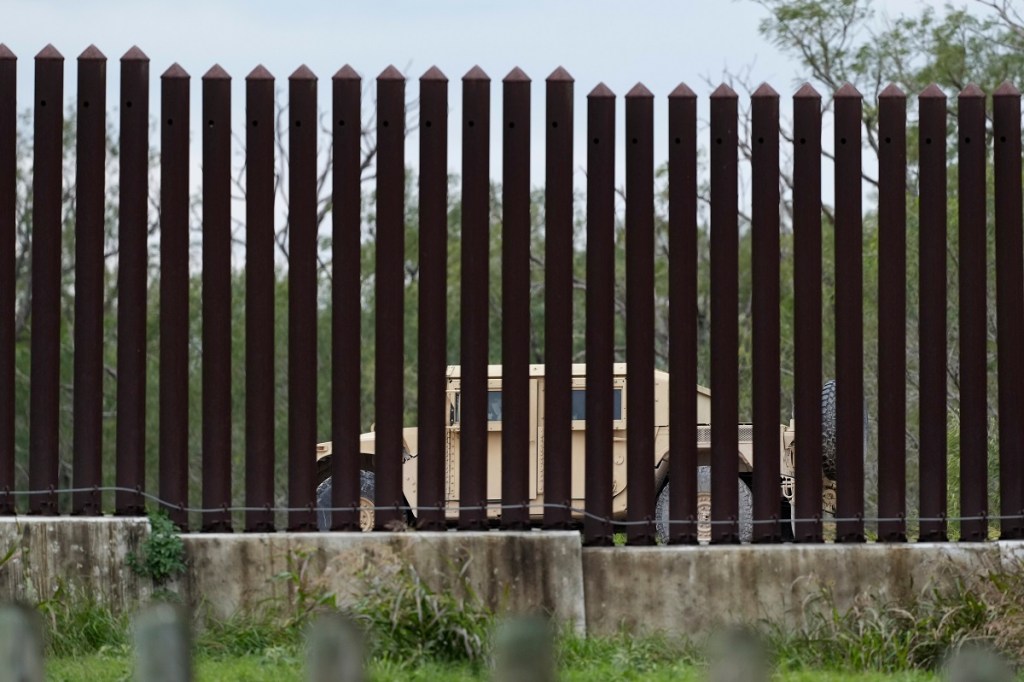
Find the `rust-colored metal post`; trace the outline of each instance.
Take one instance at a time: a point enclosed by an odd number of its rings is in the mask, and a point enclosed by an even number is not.
[[[573,124],[573,78],[560,66],[546,80],[545,294],[545,330],[544,343],[545,365],[544,394],[544,502],[564,506],[544,508],[544,527],[548,529],[565,529],[570,523],[572,468],[571,444],[572,350],[573,171],[572,146]]]
[[[316,530],[315,503],[315,454],[317,418],[316,390],[317,382],[317,231],[316,156],[318,123],[317,108],[317,78],[309,68],[302,64],[289,78],[289,318],[288,342],[289,382],[289,427],[288,492],[289,502],[288,529],[292,531]]]
[[[669,525],[670,544],[697,544],[697,519],[697,395],[693,387],[697,384],[697,332],[695,312],[697,308],[697,96],[687,85],[681,84],[669,95],[668,206],[670,267],[669,274],[669,371],[673,380],[669,382],[670,474],[669,516],[672,520],[689,522]]]
[[[627,543],[631,545],[652,545],[655,541],[653,520],[655,503],[654,478],[651,465],[654,459],[654,198],[653,119],[653,95],[643,84],[639,83],[626,94],[626,343],[629,430],[627,438],[627,521],[632,522],[648,522],[629,526],[627,532]]]
[[[837,521],[836,542],[864,542],[863,510],[864,506],[864,452],[863,329],[861,154],[862,96],[852,85],[846,84],[835,93],[835,290],[837,479],[838,491],[837,517],[856,520]]]
[[[61,211],[63,132],[63,56],[49,44],[35,58],[35,85],[33,191],[31,335],[29,473],[29,485],[32,490],[54,490],[58,485],[59,461],[60,318],[61,251],[62,236]],[[30,497],[29,509],[32,514],[54,515],[59,513],[57,494],[44,494]]]
[[[932,83],[919,96],[919,223],[919,445],[920,515],[921,519],[944,519],[920,522],[919,540],[924,541],[946,541],[947,485],[946,333],[947,249],[946,95]]]
[[[147,322],[149,207],[148,185],[149,169],[149,59],[138,47],[132,47],[121,58],[119,169],[117,320],[118,331],[117,364],[116,483],[118,487],[142,491],[145,485]],[[145,513],[145,502],[140,494],[119,490],[115,495],[115,508],[118,515],[141,515]]]
[[[447,331],[448,181],[448,80],[437,67],[432,67],[420,79],[420,100],[419,251],[420,263],[418,371],[419,437],[418,473],[419,527],[424,530],[444,530],[446,428],[449,422],[446,404]]]
[[[752,169],[753,179],[752,214],[753,284],[752,291],[753,323],[752,335],[753,355],[753,443],[755,452],[772,453],[779,447],[780,395],[780,240],[779,209],[780,201],[779,178],[779,94],[767,84],[763,84],[752,95]],[[778,457],[758,458],[753,477],[754,520],[765,522],[753,525],[753,541],[760,543],[781,542],[779,487],[780,463]]]
[[[275,376],[274,306],[276,283],[274,260],[274,206],[275,184],[274,155],[274,77],[262,66],[257,66],[246,78],[246,219],[245,310],[246,314],[245,441],[245,504],[249,509],[245,516],[245,531],[250,532],[274,532],[274,514],[270,509],[274,501],[275,424],[275,382],[267,379]]]
[[[206,509],[223,508],[202,518],[202,530],[209,532],[231,532],[231,514],[226,510],[231,504],[232,411],[231,406],[231,144],[231,78],[218,64],[203,75],[203,165],[202,382],[202,506]]]
[[[711,225],[710,248],[711,316],[710,327],[711,350],[710,377],[712,393],[711,456],[711,542],[717,544],[739,543],[738,474],[738,241],[737,94],[724,83],[711,95]]]
[[[77,488],[102,486],[103,328],[104,252],[106,117],[106,57],[94,46],[90,46],[78,57],[77,136],[75,259],[74,389],[73,430],[73,484]],[[102,494],[97,490],[74,494],[72,509],[74,514],[97,515],[102,512]]]
[[[12,514],[15,510],[15,499],[7,494],[15,487],[15,405],[15,341],[14,332],[15,310],[15,280],[14,276],[16,233],[17,121],[16,76],[17,57],[4,45],[0,43],[0,514]]]
[[[515,67],[503,80],[502,315],[502,415],[501,480],[503,505],[526,505],[529,501],[529,421],[530,283],[530,230],[531,226],[530,165],[530,78],[521,70]],[[503,529],[525,529],[529,522],[529,509],[503,506],[501,516]]]
[[[459,497],[462,507],[482,507],[478,509],[462,509],[459,514],[459,528],[466,530],[481,530],[487,526],[486,511],[481,508],[486,504],[487,450],[487,403],[489,283],[489,145],[490,79],[479,67],[474,67],[463,78],[463,122],[462,244],[461,377],[460,422],[461,433]]]
[[[614,529],[608,519],[612,517],[613,475],[613,413],[615,213],[615,94],[601,82],[588,94],[587,161],[586,339],[587,383],[585,411],[588,420],[585,435],[585,509],[596,516],[584,518],[584,542],[591,546],[612,546]]]
[[[161,75],[160,220],[160,261],[159,480],[160,497],[167,504],[170,518],[184,531],[188,526],[188,516],[184,509],[188,504],[189,464],[188,441],[188,421],[189,227],[189,76],[180,65],[174,64]]]
[[[998,384],[1000,475],[1001,539],[1024,539],[1024,468],[1024,397],[1020,394],[1024,383],[1024,358],[1021,353],[1024,342],[1024,241],[1022,237],[1021,142],[1021,93],[1012,83],[1004,82],[993,94],[994,135],[997,315],[999,380]]]
[[[361,98],[361,78],[351,66],[345,65],[332,78],[334,148],[333,175],[332,351],[332,415],[333,453],[331,461],[332,506],[344,510],[332,512],[331,529],[341,531],[359,531],[360,473],[361,331],[361,165],[362,161]]]
[[[795,524],[794,537],[796,542],[813,543],[822,542],[822,426],[821,403],[822,361],[822,252],[821,207],[821,95],[806,83],[794,95],[794,151],[793,227],[794,231],[794,319],[799,321],[794,327],[794,417],[802,438],[796,450],[795,475],[799,483],[795,492],[796,518],[802,520]]]
[[[987,408],[986,221],[986,148],[985,95],[981,89],[971,84],[960,93],[958,103],[959,221],[960,408],[960,485],[960,513],[962,517],[975,517],[960,523],[960,541],[985,541],[988,533]]]
[[[376,530],[388,529],[405,516],[399,508],[403,501],[402,482],[404,397],[403,392],[404,366],[404,250],[404,171],[405,79],[395,67],[390,66],[377,78],[377,132],[378,148],[377,171],[376,272],[376,346],[375,369],[376,415],[376,503],[380,508],[375,515]]]
[[[878,365],[878,412],[879,444],[878,509],[880,518],[900,518],[900,522],[879,522],[878,537],[881,542],[906,542],[906,461],[905,442],[906,420],[906,95],[896,85],[889,85],[879,96],[879,182]]]

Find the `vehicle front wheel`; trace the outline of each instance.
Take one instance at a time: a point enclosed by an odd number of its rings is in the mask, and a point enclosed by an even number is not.
[[[375,484],[375,475],[373,471],[360,470],[360,513],[359,517],[360,529],[365,532],[372,531],[374,527]],[[332,519],[332,479],[329,475],[316,489],[317,518],[318,531],[327,531],[331,529]]]
[[[696,471],[697,481],[697,505],[698,541],[703,544],[709,543],[711,536],[711,466],[698,466]],[[752,493],[744,480],[738,479],[739,533],[741,543],[749,543],[752,538],[753,519],[752,508]],[[667,543],[669,535],[669,509],[670,481],[663,488],[657,499],[655,514],[656,532],[658,540],[662,543]]]

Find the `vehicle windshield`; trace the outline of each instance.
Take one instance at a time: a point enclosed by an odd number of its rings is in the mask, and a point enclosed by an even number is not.
[[[501,422],[503,418],[502,392],[498,390],[489,390],[487,396],[487,420],[491,422]],[[586,389],[573,389],[571,399],[571,419],[575,421],[582,421],[586,419]],[[615,388],[613,392],[612,409],[612,418],[617,421],[622,419],[622,388]],[[460,412],[461,394],[455,394],[454,399],[454,404],[451,411],[450,420],[452,424],[458,423],[460,419]]]

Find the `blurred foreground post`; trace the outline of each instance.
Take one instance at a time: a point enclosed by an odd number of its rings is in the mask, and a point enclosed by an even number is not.
[[[192,682],[191,640],[187,621],[181,609],[169,604],[156,604],[143,609],[135,618],[133,637],[135,664],[134,679],[138,682]]]
[[[43,660],[43,642],[37,614],[33,609],[12,604],[0,605],[0,682],[41,682],[45,679]]]
[[[307,681],[312,682],[363,682],[367,679],[364,668],[365,654],[365,644],[363,634],[359,628],[350,618],[336,612],[325,614],[315,620],[308,634],[307,661]]]
[[[541,617],[523,617],[509,620],[499,627],[494,639],[494,661],[493,678],[494,682],[555,682],[556,676],[555,634],[549,622]]]

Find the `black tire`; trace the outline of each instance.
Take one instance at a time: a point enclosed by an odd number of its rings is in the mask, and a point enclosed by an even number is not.
[[[321,482],[316,491],[317,519],[318,531],[330,531],[333,513],[329,510],[332,506],[332,478],[329,476]],[[360,497],[372,504],[375,500],[375,475],[373,471],[360,470]]]
[[[752,540],[753,518],[752,508],[753,504],[752,494],[747,484],[740,478],[738,482],[739,524],[739,534],[741,543],[748,543]],[[670,481],[665,484],[657,499],[655,513],[656,535],[659,541],[663,544],[667,543],[669,532],[669,507]],[[711,466],[697,466],[697,492],[711,494]]]
[[[836,380],[830,380],[824,384],[821,395],[822,433],[822,470],[824,475],[831,480],[837,479],[836,432]]]

